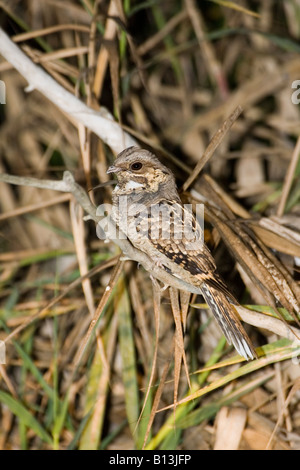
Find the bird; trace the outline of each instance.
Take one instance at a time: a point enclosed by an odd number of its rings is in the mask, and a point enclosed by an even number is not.
[[[234,346],[237,352],[247,360],[256,359],[256,352],[239,318],[235,307],[238,303],[218,273],[215,261],[209,249],[203,239],[203,231],[197,219],[190,208],[183,204],[180,198],[173,172],[160,161],[151,151],[134,146],[125,149],[117,155],[113,165],[108,168],[107,174],[115,174],[117,183],[112,193],[112,208],[111,217],[115,224],[125,235],[135,248],[147,254],[156,265],[175,277],[195,287],[199,288],[208,306],[212,312],[228,342]]]

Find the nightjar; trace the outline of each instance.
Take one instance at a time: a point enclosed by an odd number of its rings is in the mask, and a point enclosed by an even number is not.
[[[126,149],[117,156],[113,166],[109,167],[107,173],[115,173],[117,177],[117,184],[113,192],[113,208],[111,216],[114,222],[136,248],[147,254],[156,264],[170,274],[200,289],[205,300],[221,328],[228,342],[234,346],[240,355],[248,360],[257,357],[251,342],[240,321],[234,306],[237,302],[229,291],[217,272],[215,262],[203,239],[203,232],[196,218],[190,209],[182,204],[177,189],[173,173],[159,161],[157,157],[147,150],[131,147]]]

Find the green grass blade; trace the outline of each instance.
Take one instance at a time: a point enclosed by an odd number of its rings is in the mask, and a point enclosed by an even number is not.
[[[95,403],[97,402],[99,391],[99,387],[101,387],[102,395],[101,400],[106,399],[103,395],[105,389],[105,394],[108,390],[108,379],[106,376],[100,351],[96,349],[91,366],[90,367],[88,375],[88,381],[86,389],[87,390],[86,395],[85,412],[89,417],[80,437],[79,450],[94,450],[98,449],[104,420],[104,415],[99,415],[98,410],[95,411]]]
[[[289,359],[300,355],[300,346],[293,346],[292,342],[286,339],[282,339],[257,349],[263,353],[262,357],[247,363],[236,370],[214,381],[210,384],[198,390],[179,402],[181,404],[194,400],[203,396],[214,390],[224,386],[229,383],[237,379],[271,364]],[[226,360],[223,366],[229,362]],[[222,367],[222,363],[220,363],[218,367]]]
[[[4,391],[0,391],[0,401],[7,406],[10,410],[20,421],[24,425],[31,430],[43,441],[51,445],[52,443],[52,439],[48,433],[22,403],[14,398]]]
[[[22,359],[24,364],[27,368],[32,374],[44,391],[51,400],[54,398],[54,389],[48,385],[48,384],[43,377],[43,376],[32,360],[17,342],[13,342],[14,346],[18,353]]]
[[[117,287],[115,306],[119,324],[118,326],[120,349],[122,360],[122,368],[123,382],[125,389],[125,395],[126,411],[129,425],[131,432],[136,444],[139,442],[139,434],[136,425],[139,415],[139,397],[137,379],[137,372],[135,352],[132,322],[131,317],[131,311],[128,293],[124,279],[121,277]]]
[[[171,448],[174,449],[178,444],[181,434],[178,429],[175,429],[177,421],[181,420],[190,413],[193,408],[197,405],[197,400],[191,402],[186,406],[179,405],[176,409],[167,419],[158,432],[147,445],[146,450],[152,450],[158,448],[167,450]],[[219,359],[224,347],[226,340],[222,337],[206,364],[206,368],[213,366]],[[199,387],[207,378],[210,372],[209,370],[205,370],[198,376],[198,382],[192,379],[192,389],[188,391],[188,395],[199,389]]]

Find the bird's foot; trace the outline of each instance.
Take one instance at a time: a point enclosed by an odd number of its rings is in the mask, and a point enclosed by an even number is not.
[[[154,286],[162,292],[166,290],[169,286],[169,285],[165,283],[161,283],[164,285],[162,286],[161,286],[158,280],[151,274],[150,273],[150,278]]]

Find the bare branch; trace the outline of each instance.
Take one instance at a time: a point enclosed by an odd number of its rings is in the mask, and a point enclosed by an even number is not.
[[[75,125],[82,124],[92,131],[117,154],[127,147],[137,144],[135,140],[121,128],[107,109],[103,107],[98,111],[87,106],[81,101],[55,81],[43,68],[35,64],[7,35],[0,27],[0,53],[7,61],[11,63],[16,70],[27,80],[28,84],[26,91],[38,90],[48,99],[65,113]]]

